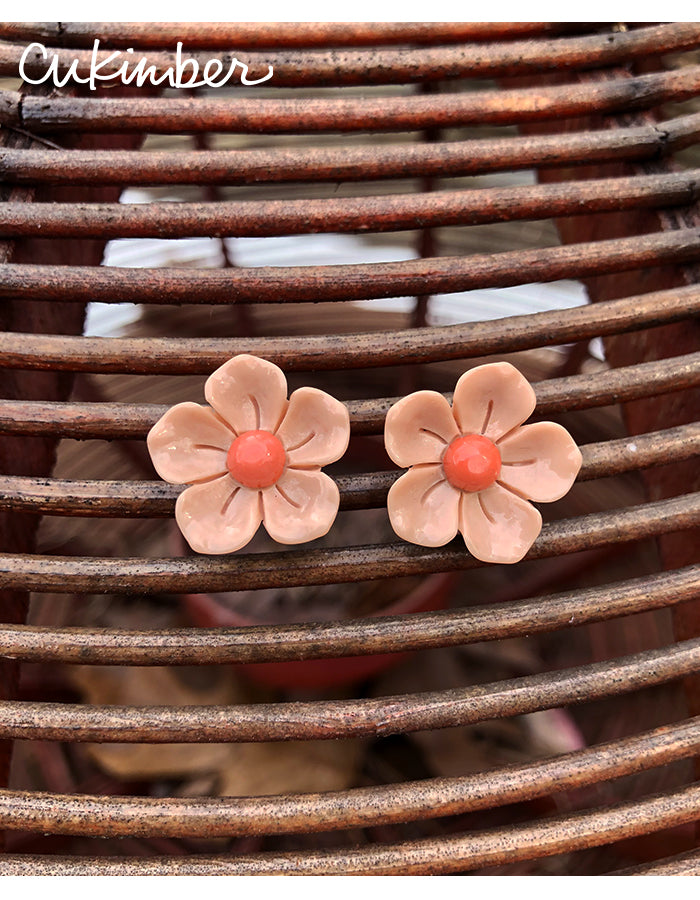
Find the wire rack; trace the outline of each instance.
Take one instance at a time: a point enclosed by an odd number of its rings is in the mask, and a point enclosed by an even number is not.
[[[0,872],[46,874],[440,874],[495,871],[518,874],[517,864],[559,857],[569,875],[588,849],[649,838],[654,848],[641,864],[623,867],[634,856],[606,856],[597,871],[665,874],[700,873],[694,826],[700,805],[692,764],[700,746],[699,467],[699,262],[700,26],[691,22],[650,26],[551,24],[251,24],[6,23],[0,27],[0,75],[14,79],[25,46],[38,41],[85,72],[97,36],[103,55],[133,47],[162,73],[178,39],[197,60],[244,58],[252,80],[273,67],[275,77],[261,87],[199,92],[128,87],[4,90],[0,95],[0,278],[4,399],[0,400],[0,523],[3,545],[0,578],[0,822],[8,836]],[[40,517],[165,525],[179,489],[148,479],[59,477],[53,469],[59,439],[124,443],[142,459],[144,436],[168,404],[138,401],[140,376],[202,377],[239,351],[259,354],[286,370],[345,378],[353,441],[379,435],[393,397],[418,385],[450,392],[445,376],[489,357],[536,354],[566,344],[570,349],[536,382],[537,414],[576,423],[621,403],[627,432],[583,442],[582,489],[595,499],[549,522],[499,602],[469,602],[469,590],[446,611],[255,627],[138,629],[37,624],[27,617],[29,595],[153,597],[290,588],[456,572],[467,586],[484,568],[456,543],[432,550],[390,540],[219,557],[43,552],[37,536]],[[564,707],[586,710],[602,738],[576,750],[458,775],[271,796],[186,797],[18,790],[8,777],[13,742],[226,743],[374,739],[466,726]],[[69,666],[224,666],[434,650],[556,635],[562,647],[540,672],[415,692],[269,699],[221,705],[122,705],[63,702],[22,692],[19,671],[31,663],[59,673]],[[591,304],[436,325],[431,317],[438,294],[468,299],[478,292],[565,279],[584,284]],[[232,239],[359,234],[376,250],[368,262],[240,265]],[[224,254],[218,267],[100,265],[107,241],[216,238]],[[14,834],[189,839],[191,852],[104,855],[85,849],[12,851]],[[652,610],[663,616],[668,630],[632,654],[615,645],[587,657],[565,647],[586,626],[599,635]],[[83,334],[85,305],[137,303],[156,317],[155,334],[97,337]],[[378,467],[339,476],[342,510],[381,508],[397,472]],[[229,336],[169,333],[168,317],[188,312],[229,315],[237,330]],[[346,302],[414,297],[399,326],[365,328],[365,311]],[[597,555],[633,558],[631,576],[579,586],[575,577]],[[609,478],[640,472],[646,496],[619,506],[604,501]],[[178,202],[118,203],[123,190],[182,191]],[[250,837],[335,835],[331,844],[245,844]],[[670,768],[681,775],[634,790],[632,775]],[[380,235],[401,233],[411,251],[386,260]],[[116,400],[96,386],[104,375],[135,385]],[[603,337],[607,365],[584,366],[590,340]],[[517,223],[539,224],[521,246],[501,241]],[[613,729],[625,709],[646,710],[659,695],[663,706]],[[242,839],[218,851],[197,849],[199,839]],[[265,333],[260,324],[269,309],[289,331]],[[36,80],[47,68],[37,53],[24,68]],[[337,311],[363,327],[333,329]],[[553,796],[569,796],[569,806],[532,805]]]

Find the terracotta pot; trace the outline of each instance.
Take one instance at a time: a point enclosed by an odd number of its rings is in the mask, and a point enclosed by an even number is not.
[[[268,687],[287,689],[315,689],[322,690],[363,681],[403,661],[411,653],[401,652],[303,661],[245,664],[236,667],[247,679]],[[439,573],[422,579],[397,600],[371,616],[391,616],[417,612],[431,611],[445,608],[457,577],[455,573]],[[227,605],[217,597],[207,594],[189,594],[182,597],[183,605],[192,623],[202,627],[221,627],[270,625],[269,621],[259,621]]]
[[[292,588],[281,592],[284,602],[279,606],[265,601],[265,592],[250,591],[249,596],[238,594],[194,594],[182,596],[183,607],[192,623],[202,627],[241,627],[350,619],[369,616],[391,616],[446,608],[457,577],[456,573],[440,573],[430,576],[386,579],[379,582],[310,588]],[[403,661],[410,653],[385,654],[290,662],[245,664],[236,667],[245,677],[264,686],[283,689],[324,690],[363,681]],[[365,510],[341,513],[334,524],[331,534],[315,543],[325,546],[333,546],[327,541],[347,541],[348,546],[363,540],[370,532],[375,540],[395,540],[385,510]],[[345,474],[393,468],[380,439],[354,436],[341,463],[332,468]],[[262,528],[247,548],[248,552],[280,549],[278,545],[269,540]],[[176,555],[187,555],[192,553],[176,527],[173,548]]]

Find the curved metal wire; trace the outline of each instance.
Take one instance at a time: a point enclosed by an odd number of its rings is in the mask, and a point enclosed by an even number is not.
[[[111,517],[146,517],[163,518],[173,516],[176,498],[184,488],[162,482],[138,481],[90,481],[38,478],[23,476],[0,476],[0,509],[55,515]],[[580,446],[584,461],[576,480],[582,481],[624,473],[692,458],[700,453],[700,422],[642,435],[635,435],[634,441],[625,438]],[[334,477],[340,492],[340,509],[360,509],[384,506],[389,488],[400,472],[373,472],[358,475]]]
[[[475,44],[390,48],[315,50],[291,50],[268,52],[249,52],[240,60],[248,69],[237,68],[249,82],[264,78],[272,67],[275,88],[388,85],[431,82],[467,78],[495,78],[571,68],[583,70],[694,48],[700,40],[700,29],[695,23],[671,23],[632,31],[557,38],[546,41],[516,41],[491,45]],[[63,75],[71,64],[79,76],[89,75],[92,64],[99,63],[101,76],[117,73],[125,60],[113,47],[85,50],[73,47],[30,48],[29,54],[21,44],[0,42],[0,74],[15,76],[21,59],[25,75],[40,78],[46,71],[47,59],[56,56],[60,62],[59,70]],[[231,45],[239,52],[240,45],[236,39],[223,54],[186,49],[184,56],[196,60],[200,74],[210,59],[220,59],[223,72],[228,72],[235,58]],[[171,46],[166,52],[149,50],[145,56],[158,76],[177,66],[178,59]],[[181,79],[186,83],[192,78],[191,68]],[[126,58],[135,64],[137,58]]]
[[[522,283],[524,271],[530,281],[553,281],[565,278],[580,278],[654,267],[696,262],[700,259],[700,227],[679,231],[533,250],[521,250],[456,257],[426,258],[399,262],[289,267],[266,267],[223,269],[151,269],[0,264],[0,298],[19,297],[28,300],[87,302],[134,302],[160,304],[195,304],[272,303],[316,301],[343,301],[455,292],[480,288],[509,286]]]
[[[102,665],[201,665],[258,663],[362,655],[462,645],[517,636],[525,631],[536,634],[661,608],[697,599],[700,594],[700,565],[595,588],[491,606],[397,616],[385,616],[339,622],[204,629],[171,629],[152,631],[0,625],[0,654],[23,660]]]
[[[548,820],[474,834],[445,836],[434,839],[351,849],[259,854],[243,856],[211,856],[143,858],[103,857],[18,856],[9,854],[0,858],[0,875],[24,874],[28,870],[41,875],[294,875],[338,875],[361,874],[386,875],[418,875],[455,873],[598,846],[636,835],[652,833],[696,820],[700,812],[700,787],[694,785],[672,793],[658,795],[604,809],[553,817]]]
[[[568,669],[465,688],[369,699],[303,701],[223,706],[101,706],[11,701],[0,701],[0,737],[18,739],[90,741],[126,743],[186,743],[308,740],[330,740],[361,736],[381,736],[462,725],[614,696],[666,683],[697,671],[700,661],[700,637],[662,648]]]
[[[234,103],[207,98],[51,98],[0,93],[1,125],[64,141],[65,135],[136,132],[344,133],[516,124],[549,127],[570,116],[585,116],[575,133],[375,145],[163,152],[1,149],[0,176],[11,184],[272,184],[417,177],[428,179],[537,167],[555,179],[557,167],[607,161],[617,164],[598,179],[572,169],[565,184],[528,187],[309,201],[152,206],[5,204],[1,235],[66,238],[382,231],[565,216],[585,224],[587,214],[627,210],[641,225],[559,247],[451,258],[437,255],[401,263],[197,271],[12,264],[0,266],[0,297],[41,309],[64,302],[262,303],[372,299],[628,273],[639,281],[600,306],[483,323],[380,334],[246,340],[244,352],[256,352],[292,371],[358,368],[470,358],[686,322],[689,332],[698,310],[698,287],[676,288],[700,260],[695,174],[671,172],[665,160],[700,137],[700,114],[692,111],[663,122],[630,114],[699,95],[700,67],[695,64],[637,76],[618,64],[698,45],[698,25],[682,23],[579,35],[590,26],[469,24],[236,26],[236,46],[250,50],[251,71],[272,61],[285,85],[389,84],[558,70],[560,81],[454,93],[369,92],[368,97],[241,97]],[[0,821],[6,828],[79,834],[199,836],[305,832],[427,819],[516,802],[689,758],[699,745],[697,718],[555,758],[468,776],[311,795],[196,800],[79,796],[0,791]],[[619,696],[696,675],[700,662],[700,638],[630,656],[467,688],[367,699],[211,707],[116,707],[10,701],[0,704],[0,738],[164,742],[316,739],[405,733]],[[0,626],[0,654],[33,661],[129,665],[258,663],[435,648],[551,631],[646,611],[687,609],[698,596],[698,569],[680,555],[673,571],[594,588],[442,613],[279,627],[129,632],[119,629]],[[108,860],[10,855],[0,858],[0,872],[64,873],[449,873],[567,852],[694,821],[700,806],[695,785],[601,810],[588,810],[488,832],[361,848],[230,856]],[[8,591],[141,593],[251,589],[463,570],[479,565],[457,544],[433,550],[396,544],[330,550],[171,559],[73,558],[10,553],[0,556],[0,586]],[[244,347],[239,339],[87,339],[61,335],[15,334],[8,324],[0,339],[4,364],[18,369],[203,375]],[[667,395],[675,410],[700,382],[699,354],[666,342],[657,359],[598,373],[554,378],[536,385],[539,415]],[[533,560],[690,530],[700,524],[700,500],[691,479],[649,503],[561,520],[546,526],[529,556]],[[152,483],[45,480],[15,474],[0,479],[0,510],[33,514],[170,516],[178,489]],[[46,403],[34,400],[0,400],[0,434],[140,439],[165,409],[157,404]],[[169,25],[1,24],[0,66],[14,65],[23,43],[36,39],[74,54],[94,32],[110,46],[142,46],[159,67],[167,66],[174,33]],[[683,418],[671,429],[658,419],[640,429],[644,435],[585,445],[582,480],[688,460],[697,452],[699,428]],[[340,478],[344,509],[382,504],[395,472]],[[199,23],[178,32],[197,51],[229,50],[233,25]],[[378,434],[393,398],[348,402],[355,434]],[[649,873],[693,871],[693,857],[646,866]],[[606,128],[600,116],[620,113],[625,127]],[[619,67],[579,79],[578,72],[603,65]]]
[[[58,557],[29,554],[0,554],[0,588],[67,593],[199,593],[336,583],[453,571],[463,571],[482,565],[465,551],[457,539],[445,547],[432,549],[404,543],[376,544],[339,549],[290,551],[240,555],[230,558],[200,556],[164,558]],[[563,520],[545,525],[526,558],[537,559],[690,529],[700,525],[700,491],[677,498]]]
[[[533,385],[537,399],[536,415],[593,408],[640,398],[681,391],[700,384],[700,352],[678,357],[619,368],[615,370],[546,380]],[[58,435],[65,437],[112,439],[120,438],[142,438],[168,409],[167,405],[96,402],[52,402],[0,400],[0,434],[27,435]],[[347,401],[352,434],[378,434],[383,431],[385,415],[399,397],[365,401]],[[453,394],[445,393],[450,402]]]
[[[0,790],[0,826],[47,833],[117,836],[225,837],[254,834],[288,834],[377,825],[436,818],[508,804],[594,784],[692,756],[700,746],[700,720],[694,719],[601,745],[547,759],[466,776],[331,792],[312,795],[297,794],[283,798],[257,797],[196,799],[80,796]]]
[[[4,366],[10,368],[105,372],[123,372],[146,374],[208,374],[237,353],[252,353],[283,367],[285,372],[373,367],[463,359],[495,353],[505,353],[631,331],[681,320],[700,312],[700,286],[690,285],[680,288],[644,294],[598,304],[454,325],[382,332],[341,334],[330,336],[218,338],[103,338],[0,332],[0,350]]]
[[[16,125],[37,134],[67,131],[124,133],[147,132],[164,134],[210,132],[264,133],[269,134],[380,131],[396,132],[475,125],[504,125],[640,109],[696,97],[700,89],[700,66],[691,65],[679,69],[611,81],[528,88],[424,96],[368,98],[251,99],[243,97],[233,104],[225,100],[203,98],[198,100],[149,98],[56,98],[50,103],[31,95],[20,101],[20,96],[7,92],[0,96],[1,119],[7,125]]]
[[[0,175],[11,183],[70,183],[74,185],[114,184],[118,185],[177,184],[275,184],[293,182],[363,181],[393,178],[474,175],[533,167],[540,169],[569,164],[590,164],[596,162],[650,160],[665,157],[697,142],[700,136],[700,114],[694,113],[650,125],[606,131],[452,141],[429,144],[372,145],[364,146],[241,149],[162,152],[79,150],[63,151],[58,147],[50,151],[35,147],[19,150],[0,148]]]
[[[526,219],[530,220],[641,208],[686,205],[695,200],[700,171],[692,169],[678,173],[546,185],[454,191],[438,191],[422,195],[414,194],[319,200],[229,201],[216,203],[118,204],[42,204],[0,203],[0,237],[17,238],[33,235],[39,228],[43,238],[170,238],[219,236],[224,237],[262,237],[329,232],[344,233],[367,233],[369,220],[373,234],[411,229],[420,221],[423,227],[488,224]]]

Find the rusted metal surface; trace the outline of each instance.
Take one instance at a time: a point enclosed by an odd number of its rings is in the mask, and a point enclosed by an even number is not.
[[[365,231],[420,228],[559,216],[568,246],[386,264],[211,271],[97,269],[70,265],[2,265],[0,295],[25,308],[77,308],[84,301],[227,304],[408,296],[584,277],[595,299],[621,298],[590,308],[439,329],[294,339],[116,339],[103,341],[5,328],[0,347],[8,365],[53,382],[74,371],[205,374],[241,349],[271,358],[289,371],[354,368],[468,358],[606,335],[614,371],[554,378],[537,384],[538,415],[628,402],[634,437],[585,445],[582,480],[653,467],[651,503],[560,520],[545,526],[528,559],[537,560],[659,536],[670,572],[584,590],[537,596],[544,582],[486,606],[394,618],[248,629],[141,631],[0,625],[0,652],[31,661],[139,665],[265,662],[438,648],[547,632],[658,609],[677,613],[677,644],[600,662],[457,690],[366,699],[212,707],[118,707],[6,702],[0,705],[1,736],[55,740],[164,741],[309,739],[402,733],[606,698],[627,702],[630,693],[690,677],[700,668],[700,639],[691,613],[699,595],[698,568],[688,556],[700,517],[696,457],[698,434],[687,398],[700,383],[696,330],[700,244],[695,173],[677,170],[669,156],[699,141],[700,115],[695,111],[664,122],[639,110],[700,95],[700,66],[691,64],[642,75],[631,70],[656,65],[646,58],[698,43],[698,25],[622,26],[381,25],[260,26],[227,24],[181,26],[177,36],[201,52],[249,46],[252,65],[274,59],[284,83],[344,84],[529,73],[557,67],[557,79],[458,93],[290,97],[101,100],[0,95],[0,121],[13,128],[68,134],[148,128],[158,133],[423,131],[458,125],[543,124],[557,134],[412,144],[280,148],[192,153],[82,153],[54,148],[0,150],[0,175],[11,183],[242,184],[416,178],[422,191],[436,178],[538,167],[548,182],[542,186],[325,201],[287,202],[96,208],[75,199],[52,207],[5,204],[5,233],[55,235],[43,246],[62,245],[61,237],[219,235]],[[289,833],[425,819],[522,800],[687,758],[698,751],[696,719],[553,759],[458,779],[390,785],[331,794],[207,801],[72,796],[66,793],[0,792],[0,822],[13,829],[90,834],[220,835]],[[9,872],[416,873],[460,872],[580,849],[691,822],[700,817],[700,790],[694,786],[599,811],[589,810],[486,832],[370,847],[239,856],[102,860],[24,855],[4,857],[0,870]],[[0,585],[8,591],[142,593],[208,591],[318,584],[467,569],[478,565],[458,542],[434,550],[397,543],[340,549],[166,559],[37,556],[13,547],[1,559]],[[44,480],[11,470],[0,485],[0,507],[9,515],[170,515],[178,488],[150,483]],[[0,430],[9,449],[57,436],[141,438],[164,409],[154,404],[51,403],[51,393],[0,402]],[[74,25],[8,23],[0,34],[16,42],[38,38],[70,55],[100,33],[109,46],[149,47],[163,66],[172,48],[172,26]],[[395,472],[372,472],[340,479],[344,508],[361,509],[383,503]],[[355,434],[378,434],[393,398],[348,402]],[[626,63],[600,77],[579,74],[584,68]],[[683,860],[657,864],[662,871],[688,869]],[[331,51],[335,42],[372,49]],[[16,65],[17,43],[4,58]]]
[[[184,488],[159,481],[85,481],[0,475],[0,509],[10,509],[39,514],[118,517],[173,517],[176,498]],[[582,481],[639,470],[656,465],[663,465],[700,455],[700,422],[636,436],[633,442],[628,438],[582,445],[583,465],[576,480]],[[390,485],[401,475],[397,472],[372,472],[350,476],[337,475],[334,480],[340,488],[340,509],[360,509],[384,506]]]
[[[655,876],[700,875],[700,851],[692,851],[692,852],[668,859],[662,859],[650,864],[609,873],[615,876],[640,876],[644,875]]]
[[[266,77],[271,66],[274,73],[266,84],[276,87],[332,87],[425,83],[463,78],[491,78],[570,68],[589,69],[692,48],[700,44],[700,26],[695,23],[672,23],[627,31],[611,31],[580,37],[565,37],[535,42],[531,40],[472,45],[464,44],[395,49],[379,48],[352,50],[278,50],[266,53],[248,52],[242,61],[249,69],[243,70],[246,79],[255,81]],[[28,53],[25,44],[0,42],[0,75],[16,76],[22,59],[24,73],[31,78],[41,77],[47,69],[47,58],[57,57],[60,62],[58,69],[63,75],[77,59],[74,71],[83,78],[97,61],[102,76],[117,73],[124,62],[121,54],[115,54],[113,47],[85,50],[69,46],[30,47]],[[228,46],[225,53],[199,52],[185,47],[184,54],[197,62],[200,72],[210,59],[219,59],[224,73],[230,70],[240,45],[234,42],[235,54]],[[160,75],[178,63],[174,44],[166,51],[149,50],[146,55],[147,63]],[[182,77],[185,82],[191,78],[191,69]]]
[[[591,374],[570,376],[538,382],[533,385],[537,400],[536,414],[540,416],[557,412],[594,408],[644,397],[654,397],[679,391],[700,384],[700,351],[683,356],[630,366],[612,371],[605,370]],[[167,405],[99,402],[53,402],[0,400],[0,434],[17,435],[59,434],[64,437],[115,439],[124,438],[142,438],[168,409]],[[347,402],[352,434],[378,434],[382,432],[387,411],[400,398],[390,398]],[[443,395],[451,402],[453,393],[447,392]]]
[[[10,238],[25,237],[40,229],[43,238],[97,237],[101,238],[264,237],[292,234],[389,232],[416,228],[417,223],[424,227],[485,224],[526,219],[533,220],[569,215],[588,215],[595,212],[617,212],[628,209],[692,204],[700,193],[700,170],[688,170],[681,173],[575,182],[554,186],[514,187],[355,198],[310,200],[258,201],[234,201],[207,203],[99,204],[42,204],[0,203],[0,236]]]
[[[0,149],[0,175],[11,182],[49,183],[138,185],[151,184],[273,184],[289,182],[361,181],[434,175],[444,177],[569,164],[588,164],[619,159],[651,159],[663,157],[697,142],[700,135],[700,114],[690,114],[651,125],[627,128],[616,131],[591,131],[571,134],[446,141],[437,145],[419,144],[292,148],[262,148],[258,150],[153,152],[142,154],[124,150],[108,154],[86,151],[62,151],[58,146],[50,151],[37,147],[27,150]]]
[[[44,514],[105,516],[109,517],[132,516],[161,518],[174,516],[175,500],[183,488],[160,482],[138,481],[70,481],[44,478],[35,479],[18,476],[0,476],[0,508],[12,509]],[[337,476],[334,479],[340,489],[340,509],[362,509],[385,505],[388,488],[400,473],[372,472],[353,476]],[[667,445],[671,455],[697,452],[696,437],[688,438],[679,435],[679,440]],[[628,465],[637,469],[637,461],[628,455]]]
[[[22,331],[81,333],[83,326],[83,304],[39,303],[34,308],[10,298],[5,301],[0,316],[1,326],[5,332]],[[49,263],[67,262],[96,265],[102,257],[104,242],[93,240],[74,242],[67,248],[60,242],[46,243],[32,236],[21,241],[0,244],[0,261],[6,262],[10,259],[20,266],[41,260]],[[56,437],[51,435],[31,437],[18,454],[15,443],[0,436],[0,469],[4,474],[36,477],[49,474],[55,462]],[[3,378],[3,395],[17,400],[42,398],[58,401],[69,397],[73,377],[67,373],[32,372],[23,374],[21,378],[6,373]],[[29,552],[35,549],[38,521],[35,517],[0,511],[0,545],[8,551]],[[48,186],[31,190],[8,189],[3,186],[0,190],[1,200],[60,202],[74,202],[77,194],[68,186]],[[14,589],[0,590],[0,618],[3,622],[20,623],[26,620],[29,598],[26,592]],[[16,661],[5,659],[0,662],[0,696],[4,699],[15,697],[18,685],[19,673]],[[70,137],[68,144],[86,147],[137,146],[140,138],[87,140]],[[0,129],[0,144],[22,150],[32,146],[31,138]],[[0,786],[8,783],[12,745],[0,740]],[[105,201],[116,199],[117,194],[114,188],[93,188],[87,192],[92,199]],[[4,838],[0,833],[0,850],[4,845]]]
[[[686,602],[700,595],[700,565],[595,588],[485,607],[398,616],[386,616],[340,622],[208,629],[172,629],[146,632],[133,630],[18,626],[0,626],[0,654],[27,661],[51,660],[66,663],[105,665],[187,665],[238,664],[328,658],[452,646],[514,637],[526,631],[533,634],[625,616]]]
[[[0,510],[0,537],[4,549],[26,552],[34,549],[38,522],[35,518],[21,515],[14,521],[12,515]],[[0,618],[3,623],[25,623],[27,614],[29,597],[26,592],[7,589],[0,591]],[[19,680],[19,665],[14,659],[0,659],[0,700],[11,700],[17,696]],[[32,329],[34,315],[27,309],[24,317],[21,310],[5,307],[0,312],[2,327],[10,330],[18,325],[17,318],[22,322],[23,327]],[[0,464],[3,472],[12,473],[17,472],[16,454],[12,454],[12,441],[0,437]],[[9,781],[12,747],[10,741],[0,741],[0,786],[6,786]],[[39,458],[34,460],[36,474],[49,472],[51,462],[46,459],[49,442],[38,441],[33,449]],[[3,186],[0,189],[0,196],[4,200],[11,196],[29,201],[31,197],[31,190],[13,191]],[[13,380],[7,387],[7,393],[17,399],[26,398],[28,391]],[[5,263],[11,256],[13,248],[9,243],[3,241],[0,245],[0,262]],[[26,143],[25,139],[6,134],[0,134],[0,144]],[[0,831],[0,853],[5,848],[4,834]]]
[[[542,249],[506,251],[494,254],[474,254],[467,257],[444,257],[397,262],[305,267],[265,267],[226,269],[131,268],[36,265],[0,265],[0,297],[20,297],[27,300],[53,300],[152,303],[156,304],[203,303],[228,304],[244,302],[267,303],[358,300],[452,292],[491,287],[504,287],[522,283],[525,272],[529,281],[551,281],[567,278],[583,278],[619,272],[700,261],[700,227],[659,235],[655,234]]]
[[[475,869],[599,846],[635,835],[652,833],[693,821],[700,815],[700,787],[692,786],[675,792],[603,809],[552,817],[544,822],[497,829],[476,834],[459,835],[366,848],[334,849],[281,854],[275,853],[238,856],[165,857],[145,859],[24,855],[0,857],[0,874],[69,875],[357,875],[419,875],[459,873]]]
[[[700,664],[700,638],[608,661],[465,688],[370,699],[305,701],[221,706],[108,706],[0,701],[0,735],[5,738],[133,743],[175,743],[324,740],[364,736],[383,736],[429,729],[454,727],[618,695],[672,681],[694,672]]]
[[[323,550],[305,550],[238,555],[230,558],[209,556],[161,558],[68,557],[14,554],[0,554],[0,586],[63,593],[196,593],[297,586],[307,584],[327,584],[447,571],[463,571],[482,565],[455,541],[441,548],[431,549],[399,542]],[[700,524],[700,491],[673,499],[559,520],[545,525],[526,558],[538,559],[690,529]]]
[[[115,47],[149,47],[170,49],[179,40],[189,47],[216,49],[303,46],[334,46],[449,43],[469,41],[512,40],[519,37],[536,37],[585,30],[592,26],[572,23],[524,22],[519,23],[457,22],[442,23],[438,22],[334,22],[324,23],[304,22],[284,23],[246,22],[224,23],[149,23],[147,32],[141,23],[114,22],[35,23],[5,22],[0,27],[0,35],[14,41],[50,40],[59,45],[92,46],[96,38]]]
[[[597,84],[588,84],[424,96],[370,98],[238,99],[235,104],[219,99],[141,98],[104,100],[60,97],[47,101],[29,95],[20,102],[20,95],[2,92],[2,122],[40,134],[48,132],[148,132],[166,134],[186,132],[228,132],[273,134],[372,131],[394,132],[471,125],[505,125],[580,116],[594,112],[612,114],[691,98],[700,92],[700,66],[688,66],[680,69]]]
[[[272,803],[270,798],[210,798],[196,799],[77,796],[24,792],[0,791],[0,826],[34,831],[107,836],[112,835],[222,836],[318,831],[429,819],[492,807],[593,784],[685,758],[700,748],[700,721],[691,720],[551,759],[461,777],[439,778],[378,788],[363,788],[317,794],[312,796],[296,794]]]
[[[683,211],[644,212],[633,217],[623,211],[615,216],[561,221],[558,226],[565,241],[610,239],[633,230],[671,233],[700,223],[700,208],[696,202]],[[691,320],[684,326],[668,326],[622,339],[614,336],[606,337],[606,354],[614,365],[624,365],[631,359],[654,359],[684,347],[698,347],[700,329],[696,320]],[[697,267],[681,266],[673,269],[657,270],[649,275],[634,271],[586,281],[589,295],[593,301],[605,301],[634,292],[643,283],[649,290],[697,282],[699,274]],[[625,407],[626,423],[631,434],[645,431],[662,421],[666,424],[681,424],[698,419],[700,415],[700,390],[681,393],[668,406],[641,399]],[[700,483],[700,471],[696,463],[677,464],[644,475],[649,494],[653,499],[674,495],[681,490],[691,490]],[[697,561],[700,547],[700,530],[695,530],[660,541],[664,562],[669,568]],[[700,634],[700,605],[696,602],[674,611],[676,633],[680,639]],[[653,164],[625,165],[621,163],[607,169],[613,175],[658,173],[658,166]],[[688,679],[686,686],[691,713],[700,710],[700,678]],[[655,120],[652,113],[630,113],[624,117],[621,127],[653,124]],[[576,123],[566,123],[565,128],[590,128],[601,124],[601,119],[589,119]],[[545,182],[567,177],[566,170],[559,170],[557,175],[544,171],[540,177]],[[618,71],[595,76],[599,82],[620,77]],[[615,119],[606,123],[611,129],[618,127]],[[581,80],[589,81],[592,76],[581,75]]]
[[[0,332],[0,351],[4,366],[10,368],[154,374],[208,374],[233,356],[243,352],[260,356],[282,367],[287,372],[388,366],[430,362],[512,352],[635,330],[678,320],[700,313],[700,286],[692,285],[635,296],[605,303],[455,325],[367,333],[241,338],[98,338]]]

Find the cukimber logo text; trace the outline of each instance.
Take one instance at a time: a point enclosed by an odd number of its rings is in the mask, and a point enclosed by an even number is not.
[[[26,83],[39,84],[51,80],[55,86],[60,88],[71,82],[88,85],[91,90],[96,90],[98,82],[118,81],[125,85],[135,84],[140,87],[148,83],[154,86],[164,85],[175,88],[222,87],[234,78],[243,86],[259,85],[273,77],[273,66],[267,66],[267,73],[262,78],[248,79],[248,65],[234,57],[225,56],[205,60],[182,56],[182,42],[177,43],[174,61],[167,65],[157,65],[146,57],[135,58],[133,48],[111,52],[100,49],[100,39],[95,39],[91,53],[67,59],[54,50],[50,54],[42,43],[33,42],[24,49],[19,65],[19,75]],[[45,70],[38,74],[42,61],[48,60],[50,55],[50,61]]]

